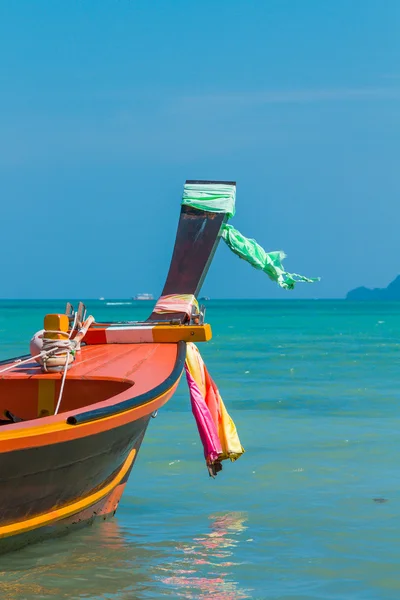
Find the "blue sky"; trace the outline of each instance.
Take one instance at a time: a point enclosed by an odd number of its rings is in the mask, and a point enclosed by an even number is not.
[[[237,180],[237,212],[232,224],[270,250],[284,249],[287,270],[323,278],[320,284],[300,285],[291,293],[279,290],[266,276],[240,261],[221,244],[202,291],[213,297],[293,298],[342,297],[348,289],[359,285],[384,286],[400,272],[399,142],[400,138],[400,3],[396,0],[334,0],[232,0],[226,1],[150,0],[44,1],[0,1],[0,164],[2,267],[0,298],[59,297],[128,297],[139,291],[160,293],[172,251],[183,183],[188,177]]]

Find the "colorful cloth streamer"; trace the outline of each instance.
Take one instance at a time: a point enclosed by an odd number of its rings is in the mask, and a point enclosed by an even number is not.
[[[269,277],[273,281],[277,282],[279,286],[285,289],[293,289],[296,282],[301,282],[312,283],[320,280],[320,278],[310,278],[293,273],[289,273],[285,271],[282,264],[282,260],[286,257],[285,253],[281,251],[266,252],[254,239],[247,238],[232,226],[224,223],[222,231],[222,237],[230,249],[238,256],[246,261],[257,269],[263,270]]]
[[[194,295],[190,294],[172,294],[160,297],[155,306],[153,312],[158,314],[169,313],[186,313],[190,319],[192,312],[192,307],[195,306],[198,312],[199,308],[198,302]]]
[[[245,452],[240,442],[234,422],[228,414],[217,387],[209,374],[198,349],[194,343],[188,343],[185,367],[186,375],[189,388],[193,414],[195,418],[201,440],[203,445],[205,458],[210,475],[214,477],[222,468],[221,461],[227,459],[235,461]]]

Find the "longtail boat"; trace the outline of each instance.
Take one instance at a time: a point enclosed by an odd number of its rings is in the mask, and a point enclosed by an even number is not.
[[[204,320],[204,310],[196,300],[221,236],[241,258],[251,261],[253,240],[244,239],[249,246],[244,248],[242,238],[236,246],[234,236],[241,235],[227,225],[227,219],[234,214],[236,182],[187,181],[170,267],[162,293],[147,320],[140,322],[99,323],[86,314],[85,306],[81,302],[76,312],[68,302],[65,314],[45,315],[43,328],[31,339],[30,354],[0,362],[0,471],[0,552],[5,552],[113,515],[116,511],[151,418],[173,396],[184,369],[189,383],[192,406],[203,444],[209,474],[213,476],[221,469],[221,459],[237,459],[243,451],[234,426],[224,406],[218,391],[203,363],[194,343],[211,339],[211,328]],[[266,254],[263,270],[284,287],[292,278],[281,270],[274,254]]]

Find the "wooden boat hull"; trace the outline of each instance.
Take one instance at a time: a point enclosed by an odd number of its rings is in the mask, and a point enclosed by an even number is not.
[[[36,447],[10,452],[0,457],[0,510],[2,525],[28,519],[43,512],[51,511],[55,507],[63,507],[85,497],[89,496],[99,490],[116,477],[133,448],[139,449],[138,445],[143,438],[150,416],[146,416],[117,428],[86,437],[48,446]],[[0,537],[2,529],[0,525]]]
[[[105,518],[114,514],[137,456],[150,420],[155,411],[172,397],[182,373],[186,353],[185,344],[181,344],[155,345],[150,351],[153,361],[143,360],[149,353],[148,345],[141,351],[140,345],[135,345],[134,354],[130,347],[111,345],[109,359],[116,364],[126,364],[135,374],[135,383],[117,396],[80,410],[68,411],[60,415],[0,427],[0,554],[43,539],[64,533],[100,518]],[[87,382],[94,368],[99,375],[97,349],[88,345],[66,383],[71,385],[74,377],[85,377]],[[36,380],[44,382],[49,375],[40,374],[34,364],[29,364],[31,385],[35,385]],[[0,377],[0,384],[18,380],[22,372]],[[133,388],[144,392],[131,397]],[[136,356],[137,364],[132,364],[132,356]]]
[[[132,462],[128,458],[126,472],[123,471],[121,478],[117,477],[110,481],[106,489],[101,489],[96,493],[90,494],[86,497],[65,506],[60,510],[50,511],[46,514],[36,518],[29,519],[19,522],[16,530],[0,537],[0,554],[6,553],[23,548],[25,546],[48,539],[62,536],[98,521],[112,518],[115,514],[136,458],[142,440],[138,440]]]

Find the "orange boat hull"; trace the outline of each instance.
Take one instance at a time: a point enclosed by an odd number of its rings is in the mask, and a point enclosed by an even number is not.
[[[114,514],[139,450],[149,422],[154,412],[172,397],[181,375],[186,354],[185,343],[177,344],[111,345],[107,347],[84,346],[73,368],[67,373],[63,413],[38,419],[29,418],[23,422],[0,427],[0,552],[4,552],[93,521]],[[40,368],[33,362],[0,376],[1,398],[7,399],[7,390],[24,388],[25,396],[18,393],[18,399],[24,398],[17,413],[23,416],[39,413],[43,404],[42,394],[47,382],[54,391],[52,398],[47,397],[48,405],[57,400],[61,374],[42,374]],[[101,385],[104,396],[114,389],[122,390],[117,394],[94,404],[85,404],[90,394],[90,384],[98,395]],[[80,388],[83,398],[79,398]]]

